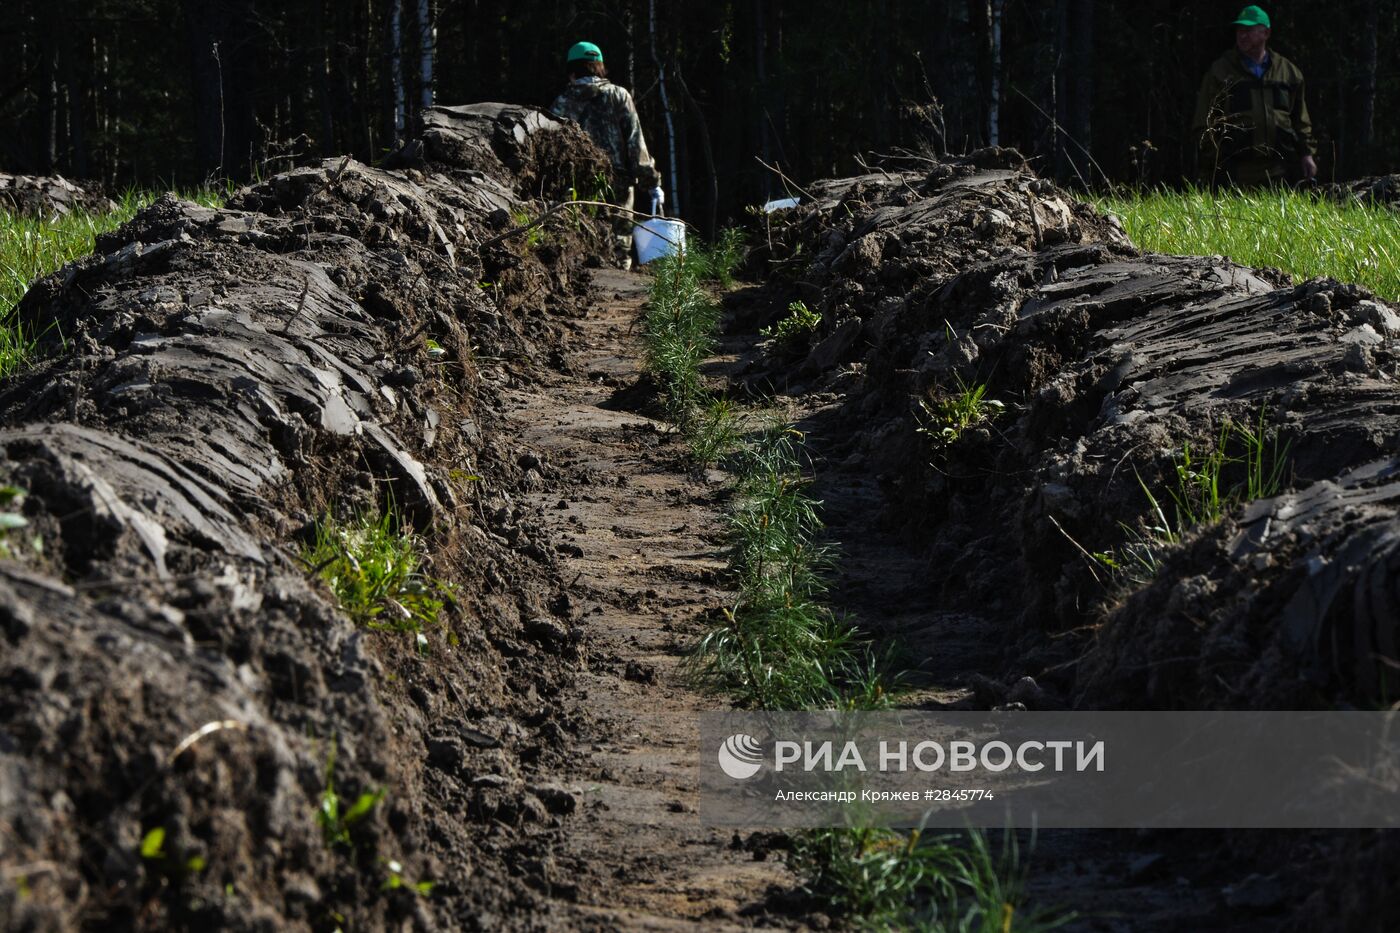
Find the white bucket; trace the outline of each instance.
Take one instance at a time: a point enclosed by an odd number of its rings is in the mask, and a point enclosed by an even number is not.
[[[633,237],[639,264],[645,264],[659,258],[684,252],[685,240],[685,226],[684,221],[658,218],[646,220],[633,228]]]

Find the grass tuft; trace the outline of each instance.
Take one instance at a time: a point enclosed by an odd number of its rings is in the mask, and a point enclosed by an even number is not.
[[[806,833],[795,841],[789,864],[803,877],[806,889],[826,902],[836,913],[861,928],[915,930],[943,933],[1009,933],[1013,931],[1049,931],[1074,920],[1074,914],[1057,915],[1025,909],[1024,884],[1026,873],[1014,834],[1006,833],[996,855],[983,832],[929,837],[918,831],[907,834],[885,829],[853,830],[823,830]]]
[[[1185,443],[1174,457],[1174,484],[1166,490],[1172,506],[1172,516],[1139,475],[1138,481],[1151,510],[1147,525],[1142,528],[1125,527],[1128,540],[1113,551],[1095,553],[1094,557],[1119,584],[1142,585],[1154,578],[1161,566],[1163,550],[1180,542],[1188,530],[1216,523],[1234,508],[1252,501],[1277,495],[1284,485],[1289,444],[1266,426],[1267,409],[1262,408],[1253,423],[1225,420],[1214,443],[1202,450]]]
[[[960,376],[956,376],[957,390],[952,392],[943,392],[932,386],[925,397],[919,400],[920,413],[917,432],[929,436],[935,445],[941,448],[954,444],[970,429],[989,422],[1004,411],[1004,403],[984,397],[988,387],[985,383],[966,384]]]
[[[786,352],[791,352],[801,349],[810,343],[822,321],[821,313],[810,310],[802,300],[789,303],[787,316],[779,320],[774,326],[762,328],[759,332],[761,336],[770,337],[774,348]]]
[[[413,533],[400,530],[392,510],[380,515],[363,513],[348,523],[326,515],[317,525],[315,543],[303,552],[302,559],[327,584],[345,612],[357,622],[371,628],[416,633],[419,648],[427,644],[422,630],[435,624],[451,592],[445,584],[421,572],[421,543]]]

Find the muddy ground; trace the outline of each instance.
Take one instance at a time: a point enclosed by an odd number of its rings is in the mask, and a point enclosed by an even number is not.
[[[654,419],[639,360],[645,277],[597,268],[609,232],[586,216],[530,236],[510,231],[604,163],[577,131],[529,108],[481,105],[431,110],[418,142],[380,169],[337,158],[247,188],[219,212],[165,199],[98,244],[97,253],[35,286],[19,311],[48,330],[45,361],[0,388],[0,480],[25,490],[0,568],[0,921],[10,929],[659,929],[829,926],[781,863],[781,838],[724,835],[699,826],[694,799],[694,712],[726,703],[687,684],[681,658],[730,594],[723,572],[724,473],[693,470],[675,433]],[[729,294],[725,351],[707,367],[715,389],[791,410],[805,432],[827,521],[843,552],[832,600],[874,636],[900,648],[911,705],[934,707],[1277,707],[1379,703],[1396,628],[1396,309],[1340,282],[1297,283],[1221,260],[1142,256],[1115,226],[997,151],[806,186],[807,203],[756,230],[755,284]],[[1035,899],[1080,911],[1077,929],[1386,929],[1396,917],[1393,838],[1380,834],[1043,833],[1031,861]],[[1146,511],[1139,481],[1161,486],[1179,449],[1260,410],[1288,445],[1289,487],[1170,549],[1154,581],[1108,581],[1086,552],[1114,549]],[[408,634],[364,630],[347,619],[297,555],[318,517],[393,503],[419,531],[456,600],[421,652]],[[986,382],[1006,414],[935,453],[919,430],[917,399],[958,379]],[[328,845],[318,821],[333,744],[336,793],[386,792],[346,845]],[[801,352],[774,353],[757,334],[797,298],[823,314],[819,333]],[[160,854],[139,851],[155,827],[166,830]]]

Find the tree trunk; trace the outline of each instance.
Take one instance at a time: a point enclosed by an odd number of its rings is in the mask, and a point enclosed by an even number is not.
[[[988,139],[989,125],[988,103],[991,97],[993,52],[992,45],[992,0],[968,0],[968,15],[970,31],[975,39],[976,54],[976,96],[970,109],[976,116],[977,139],[968,141],[968,149],[983,144]]]
[[[88,117],[87,90],[90,83],[78,70],[78,49],[83,38],[70,30],[65,32],[59,59],[60,73],[67,91],[68,107],[68,140],[71,151],[69,165],[71,172],[81,179],[88,179],[90,175],[90,163],[87,146],[86,122]]]
[[[433,105],[434,97],[434,59],[436,40],[430,0],[418,0],[418,16],[420,71],[420,89],[421,109],[425,110]]]
[[[1005,0],[989,0],[991,67],[991,83],[988,104],[989,117],[988,124],[988,141],[991,146],[1000,146],[1000,104],[1002,69],[1002,14]]]
[[[670,192],[669,211],[672,216],[679,216],[680,209],[678,197],[676,146],[676,134],[667,91],[665,69],[658,54],[656,33],[657,27],[655,0],[649,0],[651,54],[658,73],[660,95],[667,131],[669,160]]]
[[[1358,174],[1368,174],[1374,170],[1375,113],[1376,107],[1379,17],[1379,0],[1367,0],[1365,7],[1365,26],[1359,38],[1361,45],[1361,74],[1355,160]]]
[[[39,57],[38,80],[38,103],[39,145],[35,156],[39,174],[52,174],[57,160],[57,90],[53,28],[47,17],[41,17],[40,27],[41,37],[36,47]]]
[[[1070,132],[1084,152],[1092,152],[1093,69],[1096,62],[1093,45],[1094,25],[1094,0],[1071,0],[1069,85],[1070,105],[1068,109]]]
[[[754,39],[755,101],[754,111],[755,139],[758,145],[759,157],[767,164],[773,163],[766,116],[768,78],[766,64],[766,52],[767,32],[764,0],[754,0]],[[765,171],[760,177],[761,193],[766,202],[772,192],[770,174]]]
[[[386,127],[388,149],[397,147],[402,138],[405,124],[405,93],[402,71],[402,0],[389,0],[388,13],[388,85],[390,89],[391,103],[388,123]]]
[[[695,117],[709,178],[708,221],[706,228],[707,235],[712,236],[717,232],[717,217],[719,192],[718,177],[712,144],[706,119],[698,103],[692,95],[684,79],[679,63],[677,63],[676,78],[688,108]]]

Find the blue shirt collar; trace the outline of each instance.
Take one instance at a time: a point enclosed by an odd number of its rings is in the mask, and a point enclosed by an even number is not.
[[[1271,54],[1266,49],[1266,54],[1263,62],[1256,62],[1242,54],[1240,56],[1243,63],[1247,70],[1251,72],[1256,78],[1262,78],[1270,66],[1271,62]]]

